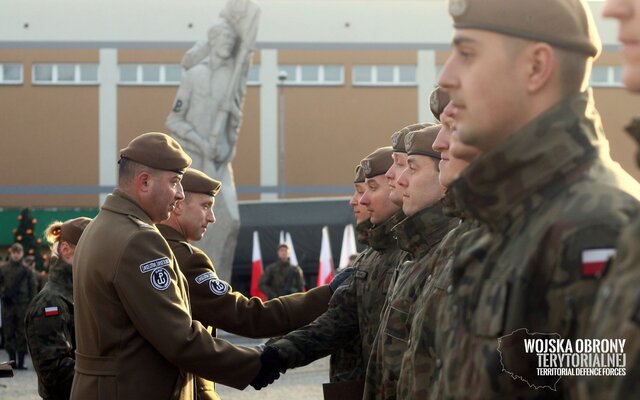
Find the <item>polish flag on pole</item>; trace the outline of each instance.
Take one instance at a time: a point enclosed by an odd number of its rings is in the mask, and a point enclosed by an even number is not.
[[[281,230],[279,234],[279,244],[284,244],[285,242],[285,232]]]
[[[352,224],[347,224],[344,230],[341,250],[340,261],[338,266],[340,270],[344,268],[348,265],[350,256],[357,253],[354,229]]]
[[[297,256],[295,252],[291,235],[288,231],[287,233],[286,231],[285,242],[289,247],[290,251],[290,261],[291,265],[299,265],[298,262]]]
[[[331,252],[329,237],[328,227],[324,226],[322,230],[322,238],[320,256],[318,273],[317,286],[327,285],[333,279],[334,271],[333,262]]]
[[[266,295],[260,291],[258,286],[260,278],[263,272],[263,267],[258,232],[254,230],[253,235],[252,267],[251,284],[250,291],[250,295],[261,298],[263,300],[267,300]]]

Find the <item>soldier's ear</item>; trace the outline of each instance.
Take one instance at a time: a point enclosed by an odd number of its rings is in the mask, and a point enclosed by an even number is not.
[[[151,173],[144,170],[137,174],[133,182],[136,189],[141,192],[149,192],[151,188],[153,180],[153,177]]]

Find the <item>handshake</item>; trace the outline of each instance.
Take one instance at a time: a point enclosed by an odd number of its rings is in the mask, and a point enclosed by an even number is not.
[[[286,366],[284,362],[280,357],[277,350],[274,347],[266,346],[261,354],[260,359],[262,365],[261,368],[256,376],[250,384],[254,389],[259,390],[267,386],[272,383],[280,377],[280,372],[284,373],[286,370]]]

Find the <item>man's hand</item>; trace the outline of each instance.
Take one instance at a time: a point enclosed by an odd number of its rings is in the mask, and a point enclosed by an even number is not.
[[[254,389],[259,390],[267,386],[280,377],[280,372],[284,373],[286,369],[283,362],[280,358],[276,349],[267,345],[260,357],[262,365],[260,370],[256,376],[250,384]]]
[[[347,267],[335,276],[329,284],[332,293],[334,293],[338,288],[347,278],[351,276],[355,269],[354,267]]]

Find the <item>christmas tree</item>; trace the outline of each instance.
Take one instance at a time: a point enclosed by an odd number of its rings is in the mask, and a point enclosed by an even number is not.
[[[13,232],[16,243],[20,243],[23,247],[24,251],[24,256],[33,256],[36,263],[36,270],[40,271],[44,270],[43,259],[41,252],[41,239],[37,238],[34,233],[37,220],[36,218],[32,218],[29,208],[23,208],[17,218],[19,222],[18,226]]]

